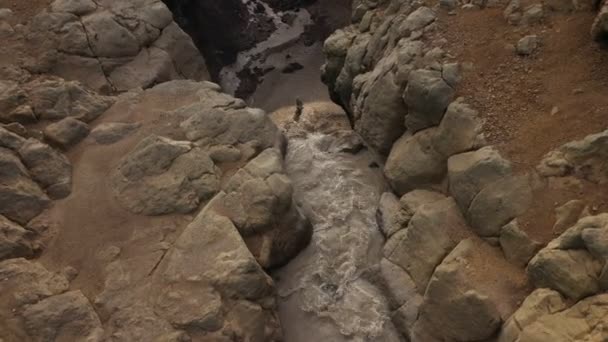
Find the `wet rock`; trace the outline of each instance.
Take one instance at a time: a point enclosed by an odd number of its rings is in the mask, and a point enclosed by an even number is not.
[[[441,73],[428,70],[417,70],[410,73],[408,84],[404,94],[404,100],[408,106],[408,114],[405,119],[405,124],[408,129],[415,132],[428,127],[438,125],[443,117],[444,114],[454,95],[454,91],[445,81],[442,77]]]
[[[148,215],[158,215],[172,213],[187,213],[196,209],[200,203],[210,199],[219,189],[219,172],[206,152],[199,148],[193,147],[191,143],[186,141],[177,141],[162,137],[152,135],[143,140],[127,155],[123,158],[118,166],[112,173],[112,186],[120,203],[132,212]]]
[[[121,140],[139,128],[141,125],[137,123],[103,123],[96,126],[91,132],[91,136],[98,144],[107,145],[115,143]]]
[[[513,342],[517,341],[522,330],[533,323],[541,317],[545,315],[555,314],[566,309],[567,305],[565,301],[559,293],[553,290],[547,289],[537,289],[528,296],[517,311],[505,322],[498,339],[498,342]]]
[[[103,332],[99,318],[86,297],[79,291],[72,291],[44,299],[37,303],[26,307],[23,313],[25,329],[29,336],[36,340],[52,340],[59,336],[68,340],[74,340],[101,341]]]
[[[528,35],[518,41],[516,48],[517,54],[524,56],[530,55],[535,52],[538,48],[540,44],[540,38],[535,35]]]
[[[601,266],[586,250],[561,250],[546,248],[538,253],[530,262],[527,269],[528,275],[536,287],[547,287],[558,291],[571,299],[578,300],[587,296],[595,294],[599,291],[598,277],[601,270]]]
[[[513,220],[502,228],[500,234],[499,242],[507,260],[519,266],[524,267],[526,266],[528,262],[541,247],[541,244],[533,240],[523,231],[519,227],[517,220]]]
[[[17,224],[12,222],[0,214],[0,260],[23,257],[31,257],[33,253],[31,238],[31,233]]]
[[[44,131],[45,138],[52,143],[64,148],[70,147],[76,144],[85,138],[90,132],[88,125],[76,119],[68,117],[47,126]]]
[[[61,153],[49,146],[35,139],[29,138],[23,145],[18,152],[22,160],[33,178],[41,185],[42,185],[50,197],[54,199],[59,199],[67,197],[71,193],[72,173],[72,166],[68,159]]]

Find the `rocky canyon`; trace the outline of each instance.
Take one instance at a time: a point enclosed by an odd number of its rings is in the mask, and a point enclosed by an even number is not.
[[[607,342],[608,335],[608,2],[586,0],[0,0],[0,342],[109,341],[178,342]]]

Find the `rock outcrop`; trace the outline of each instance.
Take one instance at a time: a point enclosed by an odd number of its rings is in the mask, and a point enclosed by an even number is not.
[[[17,32],[14,38],[24,51],[23,64],[30,72],[53,74],[69,80],[78,80],[93,89],[105,92],[124,91],[137,87],[146,88],[158,83],[178,78],[203,79],[208,78],[205,62],[190,39],[172,20],[172,12],[160,1],[154,0],[108,1],[99,2],[85,1],[55,0],[47,10],[34,17],[31,23]]]

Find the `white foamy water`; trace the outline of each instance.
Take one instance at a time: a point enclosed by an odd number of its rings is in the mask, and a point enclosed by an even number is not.
[[[259,4],[264,7],[266,16],[272,20],[277,29],[265,40],[248,50],[242,51],[238,54],[236,62],[222,69],[219,76],[221,85],[224,91],[234,96],[240,84],[240,80],[237,75],[241,71],[245,68],[253,69],[255,66],[264,69],[265,60],[269,55],[282,49],[296,42],[304,32],[306,26],[312,24],[312,19],[310,13],[303,8],[298,11],[276,12],[264,2],[253,0],[243,0],[252,16],[257,16],[255,9]],[[286,24],[281,20],[281,16],[286,13],[294,14],[295,18],[291,25]]]
[[[308,248],[287,266],[276,274],[280,299],[279,310],[287,342],[321,341],[399,341],[390,321],[389,311],[384,297],[377,288],[360,276],[364,271],[379,261],[383,239],[377,227],[375,213],[380,196],[386,187],[380,169],[368,167],[374,159],[366,150],[355,155],[336,151],[336,138],[331,135],[313,133],[304,138],[290,139],[286,162],[288,173],[294,184],[294,196],[314,225],[313,238]]]

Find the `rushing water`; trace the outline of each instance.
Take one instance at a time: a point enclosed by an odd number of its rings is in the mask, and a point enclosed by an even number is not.
[[[287,342],[322,341],[398,341],[397,335],[391,323],[386,302],[378,289],[366,280],[365,273],[379,262],[383,238],[377,227],[375,214],[380,195],[386,188],[381,171],[374,162],[374,156],[365,149],[355,154],[340,151],[352,147],[352,139],[344,139],[344,134],[310,133],[290,138],[286,161],[287,170],[294,184],[296,200],[314,224],[314,234],[310,246],[287,266],[275,274],[280,297],[279,310]],[[352,138],[353,132],[341,132]]]

